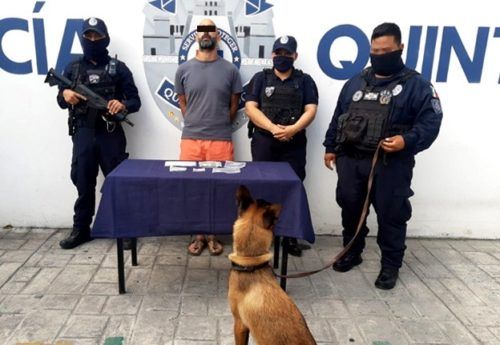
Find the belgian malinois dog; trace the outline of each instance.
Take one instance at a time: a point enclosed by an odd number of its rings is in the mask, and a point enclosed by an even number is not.
[[[307,325],[303,316],[295,304],[279,286],[269,263],[272,257],[270,250],[273,238],[273,230],[282,206],[261,200],[253,200],[248,189],[241,185],[237,192],[237,199],[239,215],[233,226],[233,252],[228,256],[232,263],[232,267],[229,277],[229,284],[228,297],[232,314],[234,318],[235,345],[248,345],[250,332],[257,345],[312,345],[316,343]]]

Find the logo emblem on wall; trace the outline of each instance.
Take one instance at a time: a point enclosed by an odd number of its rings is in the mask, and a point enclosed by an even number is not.
[[[144,55],[143,59],[146,76],[150,90],[156,103],[167,120],[179,129],[183,128],[183,119],[178,102],[178,96],[174,90],[175,74],[178,66],[194,57],[198,46],[196,39],[196,26],[203,18],[211,18],[217,26],[221,40],[218,47],[219,55],[231,62],[239,69],[244,86],[246,86],[254,74],[264,68],[272,67],[271,52],[275,36],[272,22],[273,16],[272,5],[263,0],[155,0],[146,2],[144,10],[145,22],[143,38],[144,48]],[[244,94],[243,92],[236,119],[233,124],[233,131],[238,129],[248,121],[243,111],[244,105]]]

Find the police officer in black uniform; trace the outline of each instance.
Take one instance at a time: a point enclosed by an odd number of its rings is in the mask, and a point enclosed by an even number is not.
[[[306,128],[314,119],[316,114],[318,101],[318,93],[316,85],[311,76],[293,67],[294,62],[297,58],[297,40],[291,36],[282,36],[274,42],[272,55],[273,63],[273,68],[264,70],[255,74],[249,84],[246,95],[246,111],[249,118],[249,136],[252,137],[251,146],[252,157],[253,161],[279,161],[288,162],[301,180],[305,180],[306,148]],[[301,248],[296,239],[291,239],[289,246],[289,253],[296,256],[301,256]]]
[[[60,89],[57,99],[59,106],[64,109],[69,108],[69,133],[72,137],[73,145],[73,151],[71,167],[71,178],[78,191],[78,197],[74,206],[73,229],[69,237],[59,242],[62,249],[71,249],[91,240],[90,227],[95,210],[95,196],[96,178],[100,167],[105,177],[110,172],[121,162],[128,157],[126,151],[126,139],[120,122],[113,118],[116,114],[132,113],[138,111],[141,105],[140,99],[131,72],[123,62],[108,56],[107,47],[110,41],[106,25],[100,18],[89,18],[83,22],[81,43],[83,50],[83,57],[69,64],[64,71],[64,76],[76,83],[82,83],[108,101],[108,112],[91,108],[86,101],[85,97],[69,89]]]
[[[376,288],[391,289],[395,286],[404,255],[407,224],[412,212],[409,198],[414,194],[410,187],[416,154],[428,148],[437,137],[443,117],[439,98],[432,85],[413,70],[406,68],[401,58],[403,47],[399,26],[392,23],[383,23],[375,28],[372,35],[370,52],[371,66],[347,81],[342,90],[331,122],[324,141],[326,152],[324,157],[325,165],[331,170],[335,163],[338,176],[336,199],[342,210],[343,240],[344,246],[352,239],[358,224],[367,190],[367,184],[372,159],[378,144],[382,140],[380,157],[376,166],[370,201],[377,214],[378,229],[377,242],[381,250],[381,270],[375,282]],[[365,221],[358,237],[347,254],[332,267],[335,271],[345,272],[362,262],[361,254],[365,245],[365,238],[368,232]]]

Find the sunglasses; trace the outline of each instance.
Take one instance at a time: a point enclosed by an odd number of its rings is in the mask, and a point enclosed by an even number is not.
[[[197,28],[197,32],[216,32],[216,26],[214,25],[198,25]]]

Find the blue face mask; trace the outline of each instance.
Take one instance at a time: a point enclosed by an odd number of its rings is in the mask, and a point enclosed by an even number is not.
[[[294,58],[293,57],[278,55],[273,58],[273,67],[280,72],[285,72],[289,70],[293,67],[294,62]]]
[[[106,49],[110,41],[109,37],[95,41],[90,40],[85,38],[82,39],[81,43],[85,59],[92,60],[96,62],[106,61],[108,56],[108,50]]]

